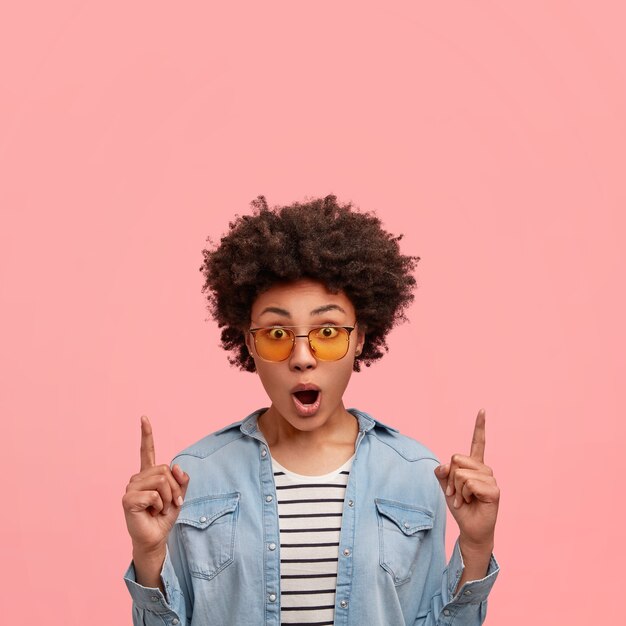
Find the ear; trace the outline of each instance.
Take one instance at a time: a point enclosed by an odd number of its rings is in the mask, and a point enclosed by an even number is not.
[[[355,356],[359,356],[362,352],[364,344],[365,338],[365,332],[361,326],[357,326],[357,341],[356,345]]]
[[[251,357],[254,358],[253,348],[252,348],[254,341],[252,335],[249,331],[245,330],[244,329],[244,334],[245,344],[248,351]]]

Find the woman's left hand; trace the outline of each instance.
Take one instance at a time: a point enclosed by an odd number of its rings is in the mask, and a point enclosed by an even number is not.
[[[445,495],[448,507],[459,526],[461,543],[477,548],[492,548],[500,494],[491,468],[484,464],[485,436],[485,410],[481,409],[477,416],[471,446],[470,455],[453,454],[450,462],[435,468],[435,474]]]

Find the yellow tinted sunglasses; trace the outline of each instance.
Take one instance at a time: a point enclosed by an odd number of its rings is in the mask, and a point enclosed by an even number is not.
[[[306,337],[311,351],[315,358],[324,361],[333,361],[341,359],[347,354],[350,340],[350,335],[356,326],[339,326],[326,325],[313,327],[306,335],[296,335],[293,329],[300,327],[292,326],[276,326],[250,329],[249,331],[253,336],[257,354],[264,360],[272,362],[280,362],[288,359],[293,351],[296,337]]]

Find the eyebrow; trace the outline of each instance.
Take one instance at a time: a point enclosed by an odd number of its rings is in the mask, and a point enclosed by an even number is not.
[[[282,316],[289,317],[291,316],[287,310],[276,307],[266,307],[259,315],[263,315],[266,313],[274,313]]]
[[[310,314],[312,316],[321,314],[330,311],[337,310],[345,314],[347,313],[342,307],[336,304],[328,304],[313,310]]]
[[[310,312],[310,315],[313,316],[321,314],[330,311],[336,310],[346,314],[346,311],[340,306],[336,304],[328,304],[317,308]],[[287,310],[277,307],[267,307],[258,315],[262,315],[266,313],[273,313],[289,318],[291,317],[289,312]]]

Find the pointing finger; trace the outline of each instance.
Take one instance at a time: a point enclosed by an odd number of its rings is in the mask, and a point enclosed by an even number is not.
[[[471,444],[470,457],[484,463],[485,437],[485,409],[480,409],[477,415]]]
[[[153,437],[151,425],[147,416],[141,416],[141,446],[140,450],[141,462],[141,471],[149,468],[155,466],[155,453]]]

